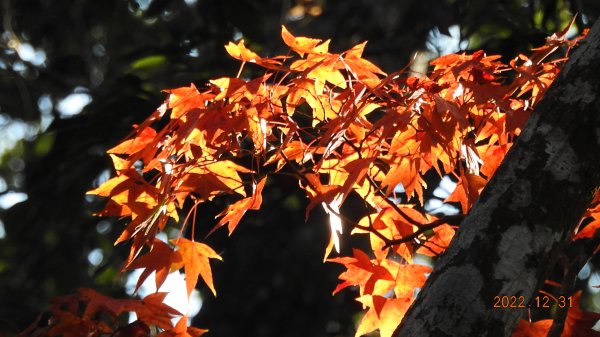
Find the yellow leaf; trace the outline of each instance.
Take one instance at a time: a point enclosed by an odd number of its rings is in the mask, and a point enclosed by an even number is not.
[[[246,62],[250,62],[255,63],[256,61],[262,59],[258,55],[245,47],[244,41],[243,39],[238,42],[238,44],[234,44],[233,42],[229,42],[225,47],[226,51],[234,58]]]
[[[281,34],[284,42],[287,45],[301,56],[304,56],[304,54],[316,54],[320,55],[328,53],[329,40],[322,42],[322,40],[303,37],[295,37],[287,30],[285,26],[282,26],[282,30]]]

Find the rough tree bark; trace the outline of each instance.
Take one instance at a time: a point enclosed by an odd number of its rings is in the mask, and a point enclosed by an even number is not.
[[[590,33],[573,54],[543,99],[537,106],[520,137],[482,193],[480,198],[462,223],[450,246],[437,263],[427,282],[394,334],[403,337],[484,336],[488,337],[509,336],[526,309],[493,309],[494,295],[523,296],[527,302],[534,296],[551,270],[558,255],[570,238],[570,234],[579,221],[600,182],[600,21],[593,26]]]

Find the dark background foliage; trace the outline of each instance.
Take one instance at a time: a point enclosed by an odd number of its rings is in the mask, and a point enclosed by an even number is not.
[[[333,49],[340,51],[369,39],[366,56],[388,72],[403,68],[417,51],[425,50],[431,32],[449,33],[449,26],[458,25],[467,48],[510,56],[543,42],[544,37],[563,26],[574,12],[579,12],[578,28],[588,26],[600,14],[600,5],[595,0],[512,0],[508,1],[412,0],[261,0],[109,0],[101,1],[1,0],[0,75],[0,145],[0,199],[7,200],[17,192],[26,194],[27,200],[0,210],[0,309],[0,333],[11,335],[28,325],[48,304],[53,296],[70,293],[79,287],[91,287],[108,294],[124,297],[123,278],[118,275],[126,248],[111,246],[124,223],[115,219],[98,219],[90,215],[102,205],[84,193],[108,175],[109,161],[104,152],[130,133],[132,123],[139,123],[161,103],[165,96],[160,90],[194,83],[200,86],[212,77],[234,76],[238,64],[225,53],[223,45],[242,36],[249,46],[264,56],[285,52],[279,37],[281,23],[286,25],[294,34],[332,39]],[[329,236],[322,214],[315,210],[308,222],[304,222],[305,200],[293,181],[279,178],[268,185],[263,211],[248,216],[230,239],[223,229],[208,240],[223,256],[226,262],[214,264],[215,283],[220,296],[216,299],[203,289],[203,308],[194,323],[212,330],[214,336],[351,336],[359,306],[350,291],[331,297],[340,267],[320,262]],[[70,116],[59,108],[61,100],[74,93],[86,94],[92,100],[81,112]],[[206,206],[198,212],[198,225],[206,231],[211,228],[219,207]],[[104,257],[99,265],[91,264],[87,256],[93,249],[101,249]],[[22,51],[24,44],[33,47],[41,57],[27,60]],[[360,216],[351,205],[346,210],[351,218]]]

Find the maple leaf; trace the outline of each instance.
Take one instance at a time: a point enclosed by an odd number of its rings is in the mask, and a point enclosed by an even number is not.
[[[209,331],[206,329],[201,329],[193,327],[189,327],[187,324],[188,317],[184,314],[178,321],[176,325],[172,329],[166,330],[155,336],[160,337],[197,337]]]
[[[372,166],[375,159],[373,156],[369,158],[359,158],[349,162],[342,167],[350,174],[344,179],[342,190],[342,195],[348,195],[350,191],[354,186],[356,184],[362,184],[367,174],[370,167]]]
[[[561,337],[600,337],[600,332],[593,330],[592,328],[600,319],[600,315],[599,313],[583,311],[580,307],[581,290],[572,296],[572,305],[568,312]]]
[[[251,62],[255,63],[262,58],[256,54],[245,47],[245,44],[243,38],[236,44],[232,43],[234,42],[229,42],[225,47],[226,50],[233,58],[247,62]]]
[[[141,300],[126,300],[124,307],[126,310],[135,312],[138,319],[139,320],[149,325],[155,325],[163,329],[168,329],[172,328],[172,324],[171,320],[173,317],[182,315],[183,314],[163,302],[168,293],[164,292],[158,292],[153,294],[148,295]]]
[[[357,329],[355,336],[358,337],[373,331],[379,328],[381,337],[391,337],[394,331],[404,316],[412,302],[412,299],[402,298],[387,298],[380,296],[375,296],[365,295],[358,298],[357,300],[370,308],[364,315]]]
[[[307,60],[298,60],[289,67],[294,70],[307,70],[305,76],[306,78],[315,80],[315,92],[323,92],[324,87],[326,82],[343,89],[347,88],[346,80],[341,72],[335,66],[335,61],[340,57],[337,55],[332,55],[331,57],[325,58],[320,57],[316,62],[311,60],[311,57]]]
[[[394,209],[388,207],[382,209],[379,213],[371,214],[363,218],[359,221],[359,225],[363,228],[367,228],[371,227],[376,230],[387,239],[392,239],[401,238],[414,232],[413,225],[406,223]],[[388,253],[386,242],[378,235],[366,230],[354,228],[352,234],[358,233],[369,234],[371,247],[377,259],[386,257]],[[408,262],[412,262],[412,246],[410,241],[399,245],[395,245],[394,250]]]
[[[246,62],[255,63],[269,69],[278,70],[285,70],[280,67],[281,63],[274,58],[263,58],[258,55],[247,48],[243,39],[242,39],[236,44],[230,41],[225,47],[227,53],[234,58]]]
[[[597,191],[594,196],[592,202],[591,202],[583,216],[583,219],[591,219],[591,221],[584,226],[583,229],[580,228],[581,224],[576,229],[575,233],[574,240],[585,238],[590,238],[594,236],[598,228],[600,228],[600,191]]]
[[[105,207],[99,214],[106,216],[131,216],[132,220],[117,240],[115,244],[128,239],[138,230],[142,228],[137,225],[146,224],[145,228],[150,228],[154,223],[155,217],[160,209],[158,206],[158,191],[156,187],[145,181],[135,169],[127,169],[117,176],[108,180],[97,188],[86,193],[93,194],[109,198]],[[136,247],[133,247],[130,258],[134,256],[136,251],[146,242],[141,238],[136,241]],[[149,230],[145,230],[144,234],[148,235],[151,234]]]
[[[510,337],[546,337],[551,326],[553,321],[552,319],[548,319],[542,320],[535,322],[530,322],[524,319],[521,319]]]
[[[310,203],[306,208],[305,215],[305,219],[308,219],[310,212],[317,204],[321,204],[325,208],[327,209],[327,205],[333,203],[336,198],[338,198],[341,186],[337,185],[323,185],[320,181],[320,174],[308,173],[305,176],[307,184],[305,189],[309,195]]]
[[[586,224],[584,228],[575,234],[574,238],[575,240],[580,239],[588,238],[592,238],[600,227],[600,215],[599,213],[595,213],[593,217],[593,220]]]
[[[304,78],[300,78],[296,78],[292,80],[292,85],[289,91],[286,102],[286,110],[289,115],[293,115],[295,108],[303,102],[307,103],[313,111],[314,116],[325,116],[325,107],[329,106],[326,102],[322,102],[321,94],[316,91],[315,85],[315,81]]]
[[[83,317],[92,317],[101,311],[107,312],[116,317],[125,311],[125,302],[122,300],[111,298],[99,293],[92,289],[86,288],[79,288],[78,292],[83,300],[87,302]]]
[[[427,274],[431,273],[431,267],[416,264],[412,265],[399,265],[395,278],[395,282],[394,291],[397,298],[413,298],[415,289],[422,287],[427,279],[426,273]],[[394,274],[393,270],[391,274]]]
[[[220,89],[220,93],[213,99],[217,101],[221,100],[227,97],[233,98],[235,101],[236,97],[235,95],[240,96],[240,94],[243,96],[243,93],[240,93],[239,94],[239,90],[244,88],[246,81],[238,78],[222,77],[224,78],[213,79],[208,82],[216,86]]]
[[[205,244],[193,241],[183,238],[181,238],[170,241],[178,247],[185,270],[186,280],[186,285],[188,296],[190,296],[198,280],[198,276],[199,274],[216,297],[216,291],[213,284],[212,273],[209,262],[209,258],[217,259],[222,261],[222,259],[212,248]]]
[[[132,168],[132,163],[129,161],[118,156],[114,154],[109,154],[110,157],[113,163],[113,166],[118,173],[125,171],[128,169]]]
[[[192,82],[189,87],[182,87],[163,91],[170,94],[169,95],[166,101],[166,107],[172,110],[170,116],[173,120],[184,118],[189,111],[199,107],[205,106],[207,102],[214,99],[214,94],[203,92],[202,94]]]
[[[209,235],[222,226],[228,224],[229,236],[234,231],[242,217],[247,210],[258,210],[262,203],[262,193],[266,180],[266,175],[256,186],[253,195],[238,201],[228,206],[224,211],[217,215],[217,217],[223,217],[217,224],[208,234]]]
[[[127,299],[114,299],[101,294],[91,289],[81,288],[78,291],[86,304],[85,310],[83,314],[83,318],[91,318],[101,312],[106,312],[116,318],[123,313],[129,311],[135,312],[139,320],[149,325],[153,324],[165,329],[172,327],[171,318],[181,315],[178,311],[163,303],[167,293],[163,292],[159,292],[146,296],[143,300]]]
[[[600,314],[593,312],[586,312],[580,309],[580,303],[581,291],[579,291],[571,297],[571,306],[568,311],[561,337],[600,337],[600,332],[591,329],[600,319]],[[542,320],[532,323],[522,319],[513,333],[511,337],[546,337],[552,325],[553,320],[550,319]]]
[[[422,162],[416,158],[412,157],[409,153],[416,153],[420,143],[414,139],[415,133],[408,131],[406,136],[400,136],[406,139],[394,138],[390,150],[393,154],[388,161],[390,168],[381,183],[381,186],[386,188],[385,195],[390,195],[399,184],[403,186],[406,194],[410,198],[416,192],[421,203],[423,202],[423,186],[427,187],[425,182],[419,173]]]
[[[494,173],[499,166],[508,150],[509,146],[501,145],[491,145],[489,146],[483,146],[479,148],[483,151],[479,151],[484,154],[480,157],[483,162],[480,171],[487,177],[492,177]]]
[[[58,297],[53,300],[50,309],[52,316],[50,317],[47,329],[42,330],[44,336],[85,337],[113,333],[113,329],[103,321],[95,320],[96,312],[108,314],[110,319],[114,319],[119,315],[103,307],[96,303],[93,309],[89,310],[89,303],[82,314],[81,302],[87,302],[91,301],[82,297],[80,288],[80,294],[76,294]],[[90,290],[93,295],[99,295],[95,298],[102,300],[115,301],[117,300],[110,299]],[[34,336],[37,334],[33,333],[30,335]]]
[[[359,285],[364,284],[370,275],[369,271],[360,268],[355,265],[356,259],[351,257],[339,257],[335,258],[331,258],[326,261],[342,264],[348,269],[346,271],[339,275],[339,279],[343,281],[343,282],[337,285],[332,294],[334,295],[343,289],[349,286],[355,286]]]
[[[354,77],[363,83],[366,84],[369,89],[375,89],[381,82],[377,76],[378,75],[387,75],[381,69],[369,61],[362,58],[362,54],[365,48],[366,42],[354,46],[349,50],[344,53],[344,62],[347,66]]]
[[[81,318],[74,314],[69,312],[62,312],[54,317],[58,320],[47,332],[47,336],[79,337],[96,336],[102,333],[107,334],[113,332],[109,328],[92,320],[85,318]]]
[[[336,287],[334,294],[346,287],[356,285],[360,287],[360,294],[367,294],[382,295],[388,292],[392,285],[394,278],[388,269],[384,266],[382,262],[378,261],[373,262],[364,251],[353,247],[353,258],[348,257],[328,259],[327,261],[339,263],[344,265],[348,269],[338,277],[343,282]]]
[[[426,239],[422,246],[417,250],[417,254],[418,253],[430,256],[436,256],[442,253],[449,245],[455,233],[455,229],[451,226],[446,224],[441,225],[433,229],[434,234],[430,237]]]
[[[472,174],[468,173],[463,173],[460,178],[457,184],[455,190],[451,194],[445,201],[450,202],[456,201],[460,203],[461,207],[463,213],[466,214],[478,198],[480,193],[483,188],[487,183],[485,179],[477,175]]]
[[[141,268],[144,268],[144,270],[138,279],[134,292],[136,292],[146,279],[152,272],[155,272],[155,280],[156,288],[159,289],[162,285],[171,271],[171,267],[173,263],[177,262],[180,258],[179,254],[166,244],[158,239],[155,239],[149,252],[131,262],[125,269],[130,270]]]
[[[121,327],[112,335],[115,337],[149,337],[151,336],[150,332],[150,328],[143,321],[137,320],[127,325],[122,327]]]
[[[302,165],[312,159],[314,154],[321,154],[324,152],[324,148],[320,147],[310,147],[304,143],[300,141],[290,141],[285,146],[280,148],[277,152],[266,161],[264,165],[269,165],[277,161],[277,166],[276,171],[278,171],[289,161],[293,161]]]
[[[138,131],[136,137],[126,140],[122,142],[118,145],[112,148],[107,151],[108,153],[117,154],[127,154],[132,155],[137,153],[146,148],[147,145],[155,142],[155,138],[157,134],[155,130],[151,127],[147,127],[143,129]]]
[[[303,37],[295,37],[287,30],[285,26],[282,26],[282,30],[281,35],[284,42],[287,45],[301,56],[304,56],[304,54],[320,54],[318,55],[326,54],[328,50],[329,40],[322,42],[322,40]]]
[[[225,193],[237,193],[245,197],[244,182],[238,173],[251,173],[252,171],[229,160],[222,160],[208,163],[201,166],[193,167],[181,176],[177,190],[179,192],[195,192],[199,194],[202,199],[209,199],[217,195]]]

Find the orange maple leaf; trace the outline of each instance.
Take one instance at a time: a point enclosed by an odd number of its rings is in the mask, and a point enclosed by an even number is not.
[[[281,59],[285,57],[263,58],[258,55],[246,47],[243,39],[236,44],[230,41],[225,47],[227,53],[234,58],[246,62],[255,63],[259,65],[268,69],[279,70],[286,70],[281,67],[280,68],[281,62],[276,59]]]
[[[369,308],[363,317],[357,329],[355,336],[358,337],[373,331],[379,329],[381,337],[391,337],[394,331],[406,313],[413,299],[401,298],[387,298],[380,296],[374,296],[366,295],[356,299]]]
[[[394,291],[397,298],[412,298],[416,288],[421,288],[427,279],[426,274],[431,273],[431,267],[415,264],[413,265],[399,265],[395,278],[395,282]]]
[[[304,54],[316,54],[320,55],[328,53],[329,40],[322,42],[323,40],[304,37],[295,37],[287,30],[285,26],[282,26],[282,30],[281,35],[284,42],[287,45],[301,56],[304,56]]]
[[[266,176],[257,184],[253,195],[238,201],[228,206],[224,211],[217,215],[217,217],[223,217],[209,233],[209,235],[219,228],[228,223],[229,236],[234,231],[242,217],[247,210],[258,210],[262,203],[262,191],[266,181]]]
[[[568,312],[561,337],[600,337],[600,332],[591,329],[600,319],[600,313],[581,311],[580,304],[581,290],[572,296],[571,307]],[[513,333],[511,337],[546,337],[552,325],[553,320],[549,319],[539,321],[531,323],[522,319]]]
[[[574,239],[592,238],[600,227],[600,215],[599,213],[595,213],[593,217],[593,220],[590,222],[581,230],[574,236]]]
[[[137,153],[143,150],[149,144],[155,142],[155,138],[157,134],[155,130],[151,127],[147,127],[143,129],[138,131],[136,137],[126,140],[122,142],[116,146],[112,148],[107,151],[108,153],[119,154],[125,154],[132,155]]]
[[[344,53],[344,64],[348,67],[350,72],[360,81],[366,85],[370,89],[376,88],[381,82],[377,75],[387,75],[381,69],[369,61],[362,58],[362,55],[366,42],[363,42],[353,47]]]
[[[177,324],[172,329],[164,331],[155,336],[157,337],[197,337],[209,331],[210,330],[191,327],[187,325],[187,319],[188,319],[187,315],[183,315],[179,320]]]
[[[205,244],[193,241],[184,238],[181,238],[170,241],[178,247],[185,270],[186,280],[186,285],[188,296],[190,296],[198,280],[198,275],[200,275],[204,281],[216,297],[216,291],[213,284],[212,273],[209,262],[209,258],[217,259],[222,261],[222,259],[212,248]]]
[[[136,292],[149,275],[153,272],[156,272],[155,279],[156,288],[159,289],[162,285],[171,271],[171,265],[181,259],[180,255],[165,243],[155,238],[151,250],[147,253],[138,258],[129,264],[125,269],[129,270],[145,268],[141,275],[139,277],[134,292]]]
[[[78,290],[80,295],[80,299],[87,303],[83,315],[83,319],[93,318],[100,313],[107,313],[116,318],[124,312],[135,312],[139,320],[149,325],[152,324],[164,329],[172,328],[171,319],[175,316],[183,315],[180,312],[163,303],[167,293],[161,292],[156,293],[146,296],[143,300],[131,299],[115,299],[101,294],[91,289],[82,288]]]
[[[108,297],[93,290],[88,288],[79,288],[78,292],[83,300],[87,303],[85,310],[82,317],[91,317],[95,316],[99,312],[104,311],[116,317],[125,311],[125,300],[121,300]]]
[[[387,291],[388,287],[382,287],[378,281],[386,281],[390,283],[394,281],[394,277],[386,267],[379,261],[373,262],[366,253],[359,249],[353,247],[353,253],[354,257],[347,257],[328,259],[327,261],[343,264],[348,270],[344,272],[338,278],[343,281],[334,290],[334,294],[349,286],[360,286],[360,294],[382,294]]]
[[[546,337],[551,326],[553,321],[552,319],[548,319],[542,320],[535,322],[529,322],[525,319],[521,319],[518,324],[511,337]]]
[[[480,193],[483,188],[487,183],[485,179],[477,175],[472,174],[468,173],[464,173],[460,178],[457,184],[455,189],[452,193],[446,200],[451,202],[456,201],[460,203],[461,207],[463,213],[466,214],[478,198]]]
[[[76,337],[97,336],[101,334],[109,334],[113,331],[103,323],[94,321],[88,318],[82,318],[70,312],[59,312],[61,313],[56,313],[54,318],[58,320],[44,335],[49,336]]]
[[[247,48],[246,49],[245,43],[242,38],[237,44],[230,42],[225,46],[226,51],[234,58],[246,62],[250,62],[255,63],[262,58]]]
[[[417,254],[418,253],[430,256],[435,256],[441,254],[449,245],[455,233],[455,229],[451,226],[446,224],[441,225],[433,229],[434,234],[430,237],[426,239],[422,246],[417,250]]]
[[[183,314],[163,302],[168,293],[164,292],[156,292],[158,293],[151,294],[140,300],[124,300],[125,302],[124,308],[128,310],[136,313],[138,320],[139,320],[149,325],[155,325],[163,329],[168,329],[172,328],[172,324],[171,320],[173,317],[182,315]]]

